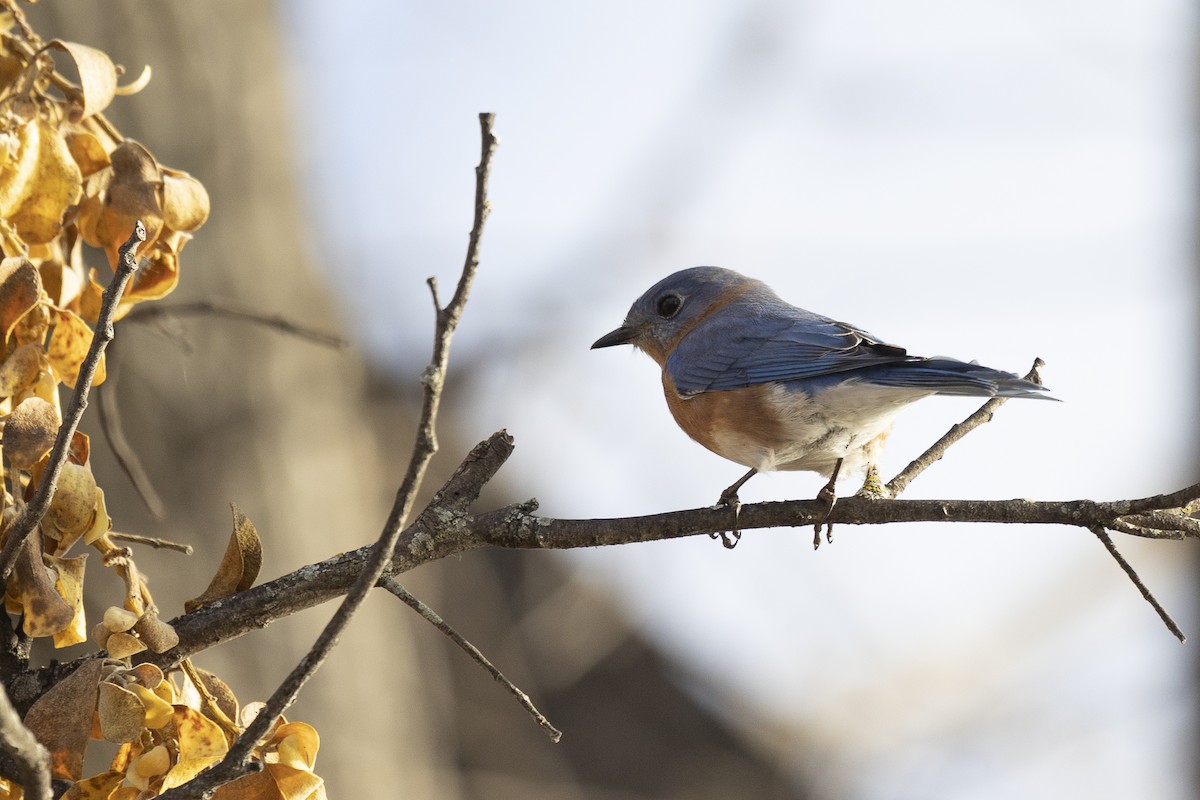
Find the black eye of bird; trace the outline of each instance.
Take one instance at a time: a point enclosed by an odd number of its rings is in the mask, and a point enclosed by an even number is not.
[[[678,295],[672,294],[667,294],[657,300],[656,307],[657,313],[663,318],[668,319],[672,317],[678,312],[682,305],[682,300]]]

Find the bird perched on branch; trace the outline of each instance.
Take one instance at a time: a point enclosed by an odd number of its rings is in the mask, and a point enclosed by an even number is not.
[[[591,349],[631,343],[660,365],[667,404],[676,422],[689,436],[716,454],[749,468],[749,472],[723,492],[718,502],[734,509],[733,539],[721,537],[728,548],[738,540],[738,489],[757,472],[776,470],[808,470],[830,477],[818,497],[827,504],[826,521],[836,499],[835,484],[841,469],[866,472],[863,494],[883,496],[875,465],[896,414],[910,403],[934,394],[994,397],[1047,397],[1043,386],[1006,372],[946,357],[921,358],[854,327],[783,302],[766,284],[720,267],[695,267],[674,273],[654,285],[633,303],[622,326],[596,340]],[[821,526],[818,522],[813,546],[819,546]]]

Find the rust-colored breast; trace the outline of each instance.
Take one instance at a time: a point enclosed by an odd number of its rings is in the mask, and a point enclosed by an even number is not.
[[[669,409],[679,426],[693,439],[715,453],[745,466],[757,468],[776,451],[785,444],[784,431],[773,408],[767,401],[768,385],[757,385],[734,390],[701,393],[685,399],[681,398],[668,373],[664,370],[662,376],[664,391]]]

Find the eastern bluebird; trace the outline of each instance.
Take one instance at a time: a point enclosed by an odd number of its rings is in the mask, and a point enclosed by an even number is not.
[[[807,469],[831,478],[819,496],[832,509],[839,469],[866,470],[865,493],[881,494],[875,465],[896,414],[906,405],[932,394],[1013,397],[1046,397],[1044,387],[1009,373],[945,357],[925,358],[908,355],[904,348],[884,342],[857,328],[785,303],[764,283],[719,267],[695,267],[674,273],[654,285],[632,305],[622,325],[594,342],[592,349],[630,343],[660,364],[667,405],[677,423],[691,438],[717,454],[749,468],[749,472],[723,492],[718,502],[735,509],[734,542],[741,536],[737,529],[738,489],[758,471]],[[820,523],[814,545],[819,544]]]

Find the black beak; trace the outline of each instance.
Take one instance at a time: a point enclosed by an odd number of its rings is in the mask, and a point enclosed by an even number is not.
[[[630,343],[632,339],[636,337],[636,330],[622,326],[603,336],[591,345],[591,349],[596,349]]]

